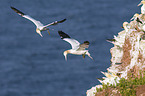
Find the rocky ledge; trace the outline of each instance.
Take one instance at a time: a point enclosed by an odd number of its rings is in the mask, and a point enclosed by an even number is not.
[[[142,0],[140,4],[138,5],[142,5],[141,10],[141,14],[134,13],[136,14],[131,18],[130,22],[124,22],[123,25],[124,30],[118,33],[118,36],[114,36],[114,37],[115,38],[106,40],[114,44],[114,48],[113,46],[110,50],[112,58],[111,59],[111,65],[108,69],[107,67],[107,72],[101,72],[106,76],[99,79],[98,80],[103,84],[101,85],[97,85],[88,90],[87,91],[87,96],[145,96],[145,0]]]

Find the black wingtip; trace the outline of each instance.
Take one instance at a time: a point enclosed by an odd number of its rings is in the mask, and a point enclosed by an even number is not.
[[[119,27],[124,29],[124,27],[123,26]]]
[[[65,33],[61,31],[58,31],[59,35],[60,35],[61,39],[68,38],[72,38],[70,36]]]
[[[11,6],[10,6],[11,9],[15,8]]]
[[[58,23],[62,23],[62,22],[66,21],[66,18],[60,21],[58,21]]]
[[[22,16],[25,15],[24,13],[15,8],[11,6],[10,8],[20,15]]]
[[[89,41],[84,41],[84,44],[89,45],[90,44]]]
[[[140,18],[139,20],[138,16],[136,21],[142,24],[143,24],[141,20],[140,22]]]

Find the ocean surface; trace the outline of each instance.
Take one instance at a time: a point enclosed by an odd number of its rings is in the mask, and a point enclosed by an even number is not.
[[[117,35],[122,30],[121,27],[123,22],[126,21],[130,22],[130,20],[135,13],[140,13],[140,7],[136,6],[140,3],[140,0],[2,0],[0,3],[0,68],[0,96],[85,96],[87,90],[96,85],[101,83],[96,78],[100,78],[104,75],[99,71],[108,71],[106,70],[110,65],[110,60],[111,58],[110,49],[114,45],[106,41],[106,39],[113,38],[113,35]],[[70,44],[60,39],[58,34],[58,30],[61,30],[80,42],[81,43],[87,40],[90,42],[89,51],[94,59],[94,61],[89,58],[88,56],[84,59],[80,56],[68,54],[68,61],[65,61],[63,54],[64,51],[71,48]],[[45,24],[58,20],[66,18],[67,20],[63,23],[50,27],[50,36],[46,31],[42,32],[43,38],[38,35],[35,31],[35,25],[27,19],[23,18],[14,12],[10,7],[10,5],[29,15]]]

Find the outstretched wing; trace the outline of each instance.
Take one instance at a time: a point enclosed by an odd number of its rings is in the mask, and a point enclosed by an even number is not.
[[[90,41],[84,41],[84,43],[82,44],[80,44],[79,48],[76,50],[85,50],[85,48],[88,48],[90,43],[88,42]]]
[[[10,8],[16,12],[16,13],[29,20],[34,23],[37,27],[40,27],[41,26],[42,28],[43,24],[41,22],[36,20],[30,16],[25,14],[19,10],[13,7]]]
[[[62,39],[66,41],[71,44],[73,50],[74,49],[78,49],[80,44],[77,40],[70,38],[70,36],[65,33],[61,31],[58,31],[59,34],[61,38]]]
[[[65,21],[67,19],[64,19],[60,21],[56,21],[48,24],[43,27],[47,27],[51,25],[58,25],[56,24],[61,23]]]

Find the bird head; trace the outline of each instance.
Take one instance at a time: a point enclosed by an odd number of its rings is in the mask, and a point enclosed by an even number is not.
[[[128,25],[128,22],[124,22],[123,24],[123,28],[124,27]]]
[[[139,6],[143,4],[145,4],[145,0],[143,0],[137,5]]]
[[[134,15],[131,19],[131,20],[135,19],[134,20],[140,15],[137,13],[135,14]]]
[[[67,51],[64,51],[63,55],[64,55],[66,62],[67,60],[67,55],[69,52],[69,50],[65,50]]]
[[[123,25],[123,27],[126,31],[128,29],[129,25],[129,23],[128,22],[124,22]]]
[[[36,32],[42,37],[43,37],[41,33],[40,29],[36,28]]]
[[[134,16],[134,17],[138,17],[139,15],[137,12]]]

